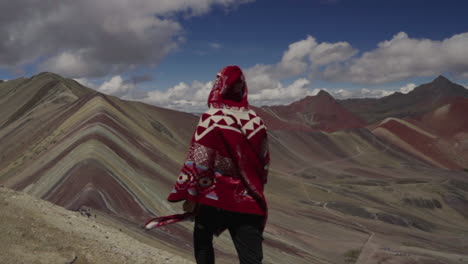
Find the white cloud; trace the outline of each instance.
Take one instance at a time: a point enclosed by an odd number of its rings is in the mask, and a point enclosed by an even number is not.
[[[100,85],[97,89],[99,91],[103,93],[111,95],[120,96],[127,94],[130,90],[135,89],[135,85],[133,83],[125,82],[120,75],[118,75],[113,77],[109,80]]]
[[[396,92],[400,92],[406,94],[412,91],[417,85],[413,83],[409,83],[404,86],[399,88],[375,89],[361,88],[363,89],[328,89],[326,88],[322,89],[328,92],[336,99],[362,98],[379,98],[391,95]]]
[[[344,99],[349,98],[353,96],[353,92],[345,89],[331,90],[323,89],[325,90],[331,94],[334,98],[339,99]]]
[[[406,94],[412,91],[416,86],[416,84],[412,83],[408,83],[408,84],[400,88],[400,92]]]
[[[314,37],[308,36],[306,39],[290,44],[278,63],[271,65],[258,64],[250,68],[244,70],[249,88],[249,100],[251,104],[259,106],[263,105],[286,104],[301,99],[306,96],[311,95],[316,95],[320,89],[312,89],[310,80],[303,76],[318,71],[320,67],[333,65],[345,62],[354,56],[357,52],[349,43],[345,42],[328,43],[324,42],[319,43]],[[195,81],[191,84],[181,83],[165,91],[157,91],[149,92],[144,101],[162,106],[181,110],[196,109],[191,112],[202,111],[206,108],[206,102],[211,86],[211,81],[210,85]],[[337,99],[356,98],[368,97],[371,98],[386,96],[395,92],[379,89],[374,90],[366,89],[357,90],[335,89],[325,89]],[[193,95],[197,89],[204,92],[198,93],[204,95],[194,99]],[[292,80],[291,84],[285,85],[283,81],[287,79]]]
[[[277,64],[271,65],[267,65],[259,64],[245,70],[246,78],[248,81],[251,103],[259,105],[282,104],[288,103],[302,98],[308,95],[315,95],[319,90],[317,89],[311,90],[311,82],[302,75],[315,71],[321,66],[341,62],[347,60],[355,54],[358,50],[353,49],[349,43],[345,42],[329,43],[325,42],[319,43],[313,36],[307,36],[307,38],[290,44],[288,48],[284,53],[281,60]],[[281,80],[293,78],[296,78],[291,85],[285,86]]]
[[[156,90],[147,93],[147,94],[141,101],[159,106],[190,112],[204,112],[207,108],[207,99],[212,88],[213,82],[204,82],[194,81],[189,84],[182,82],[164,91]],[[283,104],[292,102],[300,99],[308,95],[316,95],[320,91],[316,89],[312,91],[309,88],[310,81],[306,79],[302,78],[287,86],[283,86],[280,82],[276,82],[274,85],[267,89],[263,89],[256,92],[249,92],[249,104],[260,106],[262,105]]]
[[[244,70],[249,88],[249,100],[252,105],[286,104],[309,95],[315,95],[319,90],[312,87],[311,79],[334,81],[342,81],[360,83],[385,83],[416,76],[433,76],[445,72],[451,72],[460,76],[468,76],[468,49],[464,48],[468,46],[468,33],[456,35],[442,41],[409,38],[407,34],[402,32],[396,35],[390,40],[379,43],[377,48],[361,54],[347,42],[318,42],[313,36],[308,36],[304,39],[290,44],[280,60],[276,63],[271,65],[259,64]],[[190,84],[182,83],[167,90],[150,92],[145,100],[166,107],[181,109],[205,109],[206,101],[211,84],[194,81]],[[377,98],[392,95],[396,90],[406,94],[417,86],[411,82],[404,86],[387,89],[324,89],[337,99],[356,98]],[[204,92],[198,92],[199,97],[193,99],[197,89]],[[285,86],[286,81],[291,84]]]
[[[40,71],[47,71],[61,74],[67,76],[88,76],[101,75],[104,70],[104,65],[95,60],[91,58],[86,58],[88,53],[84,50],[77,50],[79,51],[71,52],[67,51],[56,55],[50,58],[38,66]]]
[[[299,76],[305,74],[309,74],[318,70],[318,68],[324,65],[332,64],[348,60],[351,57],[357,52],[349,43],[345,42],[330,43],[324,42],[319,43],[313,36],[307,36],[307,38],[290,44],[288,48],[284,53],[281,60],[277,64],[271,65],[265,65],[259,64],[245,71],[251,90],[256,91],[270,88],[280,80]]]
[[[198,16],[208,13],[215,5],[229,9],[254,0],[121,0],[117,1],[93,0],[67,1],[58,0],[42,1],[16,0],[14,1],[0,1],[0,9],[2,13],[0,27],[0,67],[15,68],[40,60],[44,62],[39,66],[40,70],[51,71],[74,78],[102,77],[111,74],[119,74],[126,70],[141,66],[157,65],[167,54],[176,49],[184,42],[184,31],[178,19],[177,13],[186,16]]]
[[[316,95],[319,90],[314,90],[312,91],[309,89],[310,81],[304,78],[300,78],[295,81],[291,84],[287,86],[283,86],[281,82],[278,82],[269,88],[263,89],[249,94],[249,101],[251,104],[260,106],[262,105],[285,104],[301,99],[306,96],[311,95]]]
[[[395,91],[379,89],[365,89],[365,88],[360,90],[360,94],[359,95],[355,95],[352,97],[363,98],[361,97],[368,98],[378,98],[387,96],[393,94]]]
[[[362,98],[379,98],[387,96],[392,94],[396,91],[391,90],[379,89],[368,89],[366,88],[349,90],[351,89],[325,89],[327,88],[321,90],[325,90],[329,93],[336,99]]]
[[[291,43],[279,63],[270,65],[257,65],[245,71],[250,89],[254,93],[253,98],[262,97],[271,101],[286,102],[282,80],[297,76],[298,80],[303,79],[304,74],[316,79],[335,81],[343,81],[359,83],[384,83],[416,76],[433,76],[444,72],[451,71],[460,75],[466,74],[468,79],[468,49],[461,47],[468,47],[468,33],[457,35],[442,41],[436,41],[424,39],[411,39],[403,32],[394,36],[392,40],[379,43],[378,48],[357,56],[358,51],[346,42],[329,43],[325,42],[320,43],[313,37],[308,35],[306,39]],[[393,94],[396,89],[366,89],[356,90],[335,89],[327,91],[337,99],[356,98],[378,98]],[[416,87],[412,82],[398,89],[401,93],[408,93]],[[302,90],[302,97],[311,94],[310,88]],[[272,98],[276,96],[276,101]],[[299,91],[291,89],[290,91]]]
[[[326,42],[320,44],[311,52],[310,57],[311,62],[316,66],[327,65],[332,63],[345,61],[357,53],[356,49],[352,48],[350,44],[346,42],[328,43],[324,43]]]
[[[148,103],[179,110],[190,112],[204,112],[207,108],[207,100],[213,84],[211,81],[205,83],[197,81],[194,81],[190,84],[182,82],[164,91],[156,90],[148,92],[146,96],[140,100]]]
[[[400,32],[390,40],[379,43],[377,48],[361,54],[347,42],[337,42],[333,43],[319,42],[313,37],[309,36],[305,39],[292,43],[284,53],[282,59],[277,64],[267,65],[257,65],[247,70],[248,79],[252,80],[253,90],[259,90],[276,81],[306,74],[314,79],[329,81],[349,82],[367,84],[387,83],[417,76],[436,76],[443,73],[450,72],[455,74],[461,78],[468,78],[468,33],[458,34],[441,41],[426,39],[418,39],[410,38],[405,32]]]
[[[260,91],[264,89],[269,89],[273,87],[276,87],[279,79],[274,77],[273,78],[274,73],[273,66],[266,65],[262,65],[258,64],[244,71],[249,89],[250,92],[255,92]]]
[[[280,63],[277,66],[279,72],[283,73],[278,75],[292,76],[301,74],[308,70],[309,66],[307,58],[311,51],[318,45],[314,37],[309,36],[304,40],[298,41],[294,43],[290,44],[288,50],[284,53]]]
[[[381,42],[376,49],[366,52],[356,58],[352,58],[344,63],[337,65],[328,65],[321,74],[322,79],[334,81],[345,81],[357,83],[384,83],[401,80],[412,77],[419,76],[436,76],[446,72],[450,72],[456,74],[462,74],[468,72],[468,33],[458,34],[441,41],[426,39],[420,39],[410,38],[405,32],[400,32],[394,36],[391,40]]]
[[[320,66],[338,62],[341,62],[346,60],[353,56],[357,51],[347,42],[328,43],[326,42],[318,43],[316,39],[311,36],[307,36],[307,38],[303,40],[295,42],[289,45],[288,50],[283,55],[282,59],[275,68],[277,72],[276,75],[280,77],[288,77],[302,74],[307,71]]]
[[[379,98],[390,95],[405,88],[408,92],[413,85],[412,83],[400,88],[378,89],[370,89],[364,88],[360,89],[320,88],[313,88],[310,81],[304,78],[299,78],[289,85],[285,85],[281,82],[270,79],[266,79],[262,85],[269,83],[270,87],[254,91],[249,88],[249,103],[256,106],[273,105],[284,105],[301,99],[307,96],[312,96],[317,95],[320,90],[324,90],[331,94],[335,99],[362,98]],[[198,113],[207,110],[207,99],[212,87],[213,82],[204,82],[194,81],[189,84],[182,82],[166,90],[155,90],[142,95],[138,100],[163,107],[189,112]],[[251,82],[247,79],[249,87]],[[255,80],[260,83],[262,81]],[[125,99],[133,99],[129,97]]]

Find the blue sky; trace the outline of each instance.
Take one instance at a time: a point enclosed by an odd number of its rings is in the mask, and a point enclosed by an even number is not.
[[[0,40],[0,79],[11,79],[21,76],[30,76],[43,71],[52,71],[77,80],[100,91],[127,99],[140,100],[157,105],[189,111],[203,111],[205,98],[211,87],[211,81],[219,69],[225,65],[236,64],[244,69],[251,92],[251,102],[258,105],[269,104],[285,104],[315,93],[320,89],[327,89],[335,98],[384,96],[394,91],[408,91],[416,85],[430,81],[440,73],[463,85],[468,84],[468,21],[464,13],[468,8],[468,2],[461,0],[436,1],[432,0],[283,0],[222,0],[190,1],[183,0],[163,1],[153,0],[99,1],[84,0],[77,3],[56,0],[45,3],[19,0],[12,3],[0,3],[0,8],[10,15],[0,19],[0,34],[5,37]]]
[[[186,31],[187,43],[180,50],[168,56],[161,65],[160,69],[164,72],[164,67],[177,75],[168,78],[176,80],[190,81],[196,79],[208,81],[219,68],[227,64],[237,64],[243,67],[249,67],[256,64],[272,64],[280,60],[289,44],[303,39],[309,34],[321,41],[331,42],[346,41],[362,51],[375,49],[379,42],[390,39],[397,33],[402,31],[415,38],[425,38],[440,40],[468,31],[468,21],[464,10],[468,10],[468,1],[401,1],[397,0],[387,1],[374,0],[368,1],[353,0],[329,1],[297,0],[283,1],[260,0],[227,12],[216,10],[205,16],[181,20]],[[195,68],[182,76],[176,72],[180,64]],[[222,48],[216,49],[210,47],[211,42],[220,44]]]

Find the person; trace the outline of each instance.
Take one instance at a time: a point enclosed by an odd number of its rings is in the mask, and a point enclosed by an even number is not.
[[[226,66],[218,74],[208,98],[208,110],[202,114],[193,136],[186,159],[173,189],[168,197],[168,201],[173,202],[185,201],[183,207],[186,212],[193,212],[195,219],[193,239],[195,257],[197,264],[208,264],[215,263],[215,258],[213,246],[213,236],[217,236],[227,229],[230,233],[241,264],[254,264],[261,263],[263,258],[262,244],[263,240],[263,232],[267,217],[267,204],[264,194],[264,186],[267,182],[269,156],[266,127],[263,121],[250,107],[247,99],[248,89],[242,70],[237,66]]]

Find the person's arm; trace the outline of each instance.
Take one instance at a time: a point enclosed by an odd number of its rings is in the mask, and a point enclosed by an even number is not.
[[[206,134],[203,138],[205,142],[199,141],[201,138],[197,133],[201,128],[206,129],[205,124],[202,123],[203,115],[202,115],[193,135],[189,149],[183,166],[177,179],[177,181],[173,189],[168,198],[169,202],[178,202],[184,200],[187,202],[183,204],[184,210],[192,210],[198,200],[199,189],[198,182],[200,177],[204,177],[213,171],[208,168],[212,168],[214,162],[215,154],[215,150],[206,146],[206,140],[207,139],[216,135],[212,132]]]
[[[192,150],[197,147],[195,147],[193,141],[192,142],[188,152],[186,159],[180,172],[175,183],[174,187],[168,197],[168,202],[177,202],[185,200],[195,200],[197,192],[196,190],[197,180],[197,175],[196,164],[194,161]]]
[[[193,190],[194,183],[196,176],[196,172],[193,167],[194,166],[193,153],[194,146],[195,142],[195,134],[198,124],[192,137],[190,145],[183,165],[177,178],[173,188],[167,199],[170,202],[175,202],[186,201],[190,198],[189,189],[192,188]]]

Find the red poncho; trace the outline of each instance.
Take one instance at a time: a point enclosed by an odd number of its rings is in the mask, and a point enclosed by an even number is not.
[[[266,128],[262,120],[249,106],[247,99],[247,86],[241,69],[236,66],[229,66],[224,68],[217,74],[217,78],[208,99],[209,110],[203,113],[193,136],[187,156],[176,183],[168,198],[169,202],[175,202],[187,200],[220,208],[230,211],[262,215],[267,216],[267,205],[264,195],[263,188],[267,180],[269,157]],[[191,218],[191,214],[184,214],[152,219],[146,225],[147,229]]]

